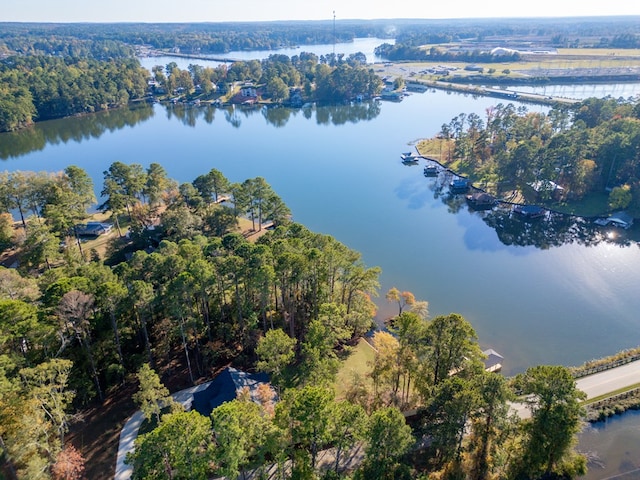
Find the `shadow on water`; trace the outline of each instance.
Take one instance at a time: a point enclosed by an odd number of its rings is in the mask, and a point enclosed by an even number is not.
[[[381,113],[381,104],[376,101],[358,102],[347,105],[331,105],[318,107],[314,105],[296,109],[279,106],[253,105],[231,105],[218,108],[210,105],[195,106],[181,103],[166,105],[166,114],[168,119],[176,119],[186,126],[196,127],[198,121],[203,120],[210,125],[214,121],[216,110],[222,110],[224,114],[224,119],[234,127],[239,128],[242,124],[243,119],[258,114],[262,115],[268,124],[277,128],[286,126],[289,120],[299,115],[308,120],[312,120],[315,112],[315,120],[318,125],[333,125],[337,126],[346,124],[372,120]]]
[[[624,247],[637,244],[637,226],[628,230],[612,227],[602,227],[595,225],[591,219],[549,211],[545,211],[544,215],[536,218],[529,218],[513,211],[514,205],[502,202],[491,208],[478,210],[469,205],[466,199],[466,193],[451,195],[448,186],[453,174],[448,172],[438,176],[429,188],[433,191],[434,198],[439,198],[447,207],[449,213],[456,214],[465,209],[473,215],[480,217],[485,224],[495,231],[500,242],[503,246],[532,247],[544,250],[570,244],[592,247],[604,242]],[[465,236],[466,247],[471,250],[480,249],[492,249],[489,242],[478,242],[474,235]]]
[[[83,116],[47,121],[19,131],[0,134],[0,158],[4,160],[25,155],[33,151],[43,150],[46,146],[70,142],[81,142],[85,140],[98,138],[107,131],[113,131],[128,127],[132,127],[153,117],[154,111],[153,106],[146,103],[141,103],[135,106],[90,114]]]
[[[97,139],[106,132],[134,126],[153,117],[155,111],[153,106],[145,102],[134,106],[77,117],[47,121],[19,131],[0,134],[0,159],[5,160],[22,156],[35,151],[44,150],[47,146],[70,142],[81,142],[88,139]],[[163,106],[167,118],[177,120],[186,126],[195,127],[202,121],[211,125],[215,120],[216,111],[221,110],[226,121],[236,128],[240,127],[243,119],[253,115],[263,115],[268,124],[277,128],[284,127],[290,119],[299,115],[308,120],[314,119],[318,125],[340,125],[372,120],[380,114],[381,108],[379,101],[353,103],[349,105],[327,106],[323,107],[307,106],[301,109],[294,109],[282,107],[270,108],[256,105],[250,106],[227,106],[219,108],[209,105],[197,106],[185,103],[169,104]]]

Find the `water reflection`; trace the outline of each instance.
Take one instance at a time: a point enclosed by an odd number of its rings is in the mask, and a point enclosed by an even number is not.
[[[86,115],[86,116],[47,121],[19,131],[0,134],[0,158],[4,160],[25,155],[33,151],[42,150],[49,145],[55,145],[72,141],[79,142],[93,138],[98,138],[107,131],[113,131],[128,127],[132,127],[153,117],[155,111],[151,105],[145,103],[141,103],[132,107]]]
[[[292,114],[292,110],[288,108],[277,107],[269,108],[262,108],[262,113],[267,123],[277,128],[284,127],[287,123]]]
[[[78,142],[92,138],[98,138],[106,132],[134,126],[151,118],[154,114],[154,107],[146,103],[142,103],[137,106],[102,112],[81,117],[56,120],[39,123],[32,127],[20,131],[0,134],[0,158],[4,160],[25,155],[34,151],[42,150],[49,145],[55,145],[71,141]],[[373,101],[343,105],[321,107],[307,106],[300,109],[254,105],[231,105],[217,108],[211,105],[195,105],[186,103],[164,104],[157,108],[163,108],[167,119],[174,119],[186,126],[195,128],[199,120],[212,125],[217,110],[222,110],[225,120],[235,128],[242,126],[242,119],[253,115],[262,114],[269,125],[279,128],[286,126],[290,119],[301,113],[302,117],[311,121],[315,115],[316,123],[320,125],[340,125],[372,120],[381,113],[380,102]]]
[[[617,415],[603,422],[587,425],[580,436],[578,449],[588,456],[588,472],[583,480],[613,479],[623,480],[640,478],[640,444],[637,440],[640,429],[640,412],[631,411],[621,415]]]
[[[500,244],[504,246],[531,247],[544,250],[570,244],[592,247],[604,242],[621,246],[636,245],[638,238],[634,230],[625,230],[613,227],[602,227],[595,225],[591,219],[549,211],[536,218],[529,218],[514,211],[514,206],[507,203],[499,203],[493,208],[481,210],[476,209],[469,205],[464,194],[451,195],[449,185],[452,175],[449,171],[437,177],[430,185],[434,198],[439,198],[451,214],[457,214],[464,209],[481,218],[483,222],[495,231]],[[464,240],[468,249],[497,250],[502,248],[493,245],[490,239],[480,242],[473,235],[467,235]],[[415,202],[419,197],[414,194],[409,202],[415,209],[421,205]]]
[[[207,123],[211,123],[215,117],[214,110],[222,110],[226,121],[236,128],[242,126],[242,119],[250,116],[259,114],[263,116],[268,124],[278,128],[284,127],[294,117],[301,113],[303,118],[312,121],[314,112],[316,123],[320,125],[340,125],[372,120],[381,113],[381,102],[373,101],[369,102],[359,102],[348,105],[339,105],[318,107],[312,106],[306,106],[300,109],[294,109],[278,106],[242,105],[232,105],[217,108],[211,105],[197,106],[186,104],[170,104],[165,107],[168,119],[177,118],[184,126],[195,127],[199,119],[204,119]]]

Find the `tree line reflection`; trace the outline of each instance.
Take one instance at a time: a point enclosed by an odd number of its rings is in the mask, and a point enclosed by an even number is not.
[[[153,117],[156,111],[152,104],[142,103],[136,106],[106,111],[89,115],[42,122],[20,131],[0,134],[0,159],[5,160],[22,156],[34,151],[42,150],[47,146],[98,138],[108,131],[112,132],[127,127],[132,127]],[[241,127],[243,120],[254,115],[261,115],[269,125],[279,128],[285,127],[291,119],[300,116],[308,120],[315,120],[318,125],[339,125],[371,120],[377,117],[381,111],[380,102],[372,101],[346,105],[326,106],[319,107],[312,105],[297,109],[278,107],[254,106],[232,106],[216,107],[211,105],[199,106],[187,104],[170,104],[157,107],[162,108],[168,119],[174,119],[186,126],[195,127],[198,122],[213,123],[217,115],[236,128]]]
[[[146,103],[141,103],[135,106],[80,116],[42,122],[19,131],[0,134],[0,159],[5,160],[22,156],[34,151],[42,150],[48,145],[57,145],[62,143],[75,142],[79,143],[85,140],[98,138],[108,131],[115,131],[128,127],[132,127],[153,117],[154,113],[153,107]]]
[[[602,227],[593,223],[594,219],[548,211],[540,218],[527,218],[513,211],[513,205],[506,203],[499,203],[491,209],[483,210],[476,210],[468,204],[465,194],[459,194],[453,195],[449,192],[447,175],[441,175],[430,186],[435,198],[441,200],[447,207],[449,212],[453,214],[460,213],[464,208],[473,215],[480,217],[485,224],[495,230],[499,241],[506,246],[519,246],[524,247],[531,246],[541,249],[547,249],[569,244],[575,244],[585,246],[595,246],[605,242],[621,246],[637,245],[639,239],[636,231],[633,227],[629,230],[612,227]]]

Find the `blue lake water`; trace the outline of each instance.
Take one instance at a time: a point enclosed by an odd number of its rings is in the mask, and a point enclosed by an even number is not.
[[[412,95],[400,103],[362,104],[304,110],[255,110],[170,107],[155,105],[139,123],[87,133],[82,131],[83,118],[46,121],[23,135],[57,137],[56,143],[45,143],[39,150],[6,159],[0,168],[56,171],[75,163],[89,172],[100,192],[104,170],[113,162],[162,163],[171,177],[186,183],[215,166],[234,182],[257,176],[264,176],[290,207],[296,219],[313,230],[329,234],[362,253],[366,264],[382,266],[380,319],[394,312],[384,300],[384,293],[391,287],[413,291],[418,299],[429,301],[432,315],[459,312],[472,322],[483,346],[492,347],[504,355],[507,375],[541,363],[575,364],[639,344],[640,302],[636,287],[640,278],[640,251],[635,243],[623,247],[605,242],[589,247],[575,242],[554,247],[506,245],[478,213],[444,204],[433,179],[423,177],[421,166],[407,167],[400,162],[399,153],[412,149],[413,141],[436,134],[442,124],[461,112],[483,112],[497,100],[440,92]],[[0,142],[17,142],[22,136],[2,134]],[[111,120],[125,111],[105,114]]]
[[[279,54],[291,57],[304,52],[313,53],[318,56],[330,54],[335,51],[336,55],[342,54],[346,57],[359,52],[365,55],[368,63],[378,62],[383,60],[374,54],[375,48],[384,43],[395,44],[395,39],[382,39],[374,37],[370,38],[356,38],[351,42],[345,42],[333,44],[308,45],[272,50],[231,51],[227,53],[212,55],[216,58],[227,58],[245,61],[266,59],[270,54]],[[156,65],[165,65],[174,61],[180,69],[186,69],[191,64],[214,67],[219,65],[223,62],[211,60],[164,56],[144,57],[139,59],[143,67],[149,70]]]
[[[412,95],[400,103],[379,103],[305,109],[222,109],[155,106],[45,122],[18,134],[0,134],[0,169],[58,171],[73,163],[85,169],[93,177],[98,193],[102,187],[103,172],[114,160],[145,165],[159,161],[178,182],[188,182],[215,167],[234,182],[262,175],[292,209],[295,219],[315,231],[329,234],[362,253],[365,264],[382,266],[378,319],[384,319],[396,310],[384,301],[384,293],[391,287],[412,291],[418,299],[429,301],[431,315],[460,312],[473,324],[483,347],[492,347],[505,356],[505,374],[513,374],[535,364],[576,364],[640,344],[640,296],[636,293],[640,278],[640,249],[620,233],[617,242],[598,241],[581,226],[566,228],[553,223],[519,224],[506,214],[481,214],[471,211],[458,199],[452,199],[442,192],[437,179],[424,178],[421,166],[404,166],[399,153],[411,150],[416,139],[432,136],[456,114],[475,112],[483,117],[485,110],[499,100],[437,91]],[[608,457],[606,441],[598,450],[603,459]],[[613,447],[616,456],[625,447]]]

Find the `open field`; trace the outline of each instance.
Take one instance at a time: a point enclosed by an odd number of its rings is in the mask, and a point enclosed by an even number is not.
[[[608,56],[618,56],[623,57],[636,56],[640,57],[640,49],[609,49],[587,48],[579,48],[575,49],[571,48],[557,48],[558,55],[577,56],[595,56],[599,57]]]
[[[372,387],[372,383],[368,375],[371,369],[371,365],[374,359],[375,352],[372,346],[365,340],[361,338],[357,344],[343,363],[336,377],[335,388],[337,398],[343,398],[348,387],[352,385],[354,377],[359,377],[364,383],[367,388]]]
[[[474,63],[485,70],[479,75],[487,79],[520,79],[528,77],[554,77],[585,76],[590,77],[607,76],[640,75],[640,49],[601,49],[585,48],[583,49],[559,49],[557,54],[523,54],[521,60],[514,62],[510,61],[490,63]],[[446,62],[442,61],[424,62],[413,62],[397,62],[389,66],[375,65],[376,72],[382,75],[401,76],[408,80],[440,80],[447,81],[457,78],[478,77],[479,72],[464,70],[469,62]],[[450,69],[450,75],[432,74],[426,70],[443,67]],[[424,46],[428,49],[432,46]]]

